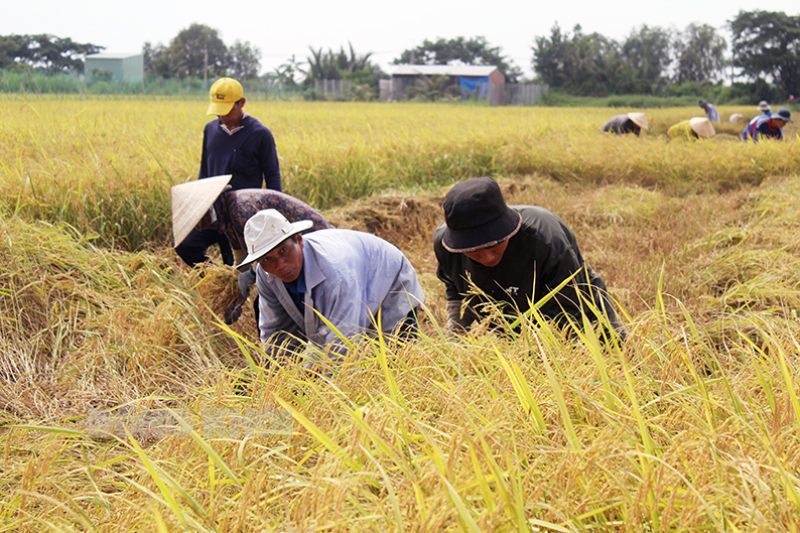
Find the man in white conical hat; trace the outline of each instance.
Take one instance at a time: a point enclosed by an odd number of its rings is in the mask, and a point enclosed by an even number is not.
[[[619,135],[633,133],[639,136],[641,129],[648,130],[646,114],[641,112],[628,112],[630,113],[615,116],[611,119],[602,127],[602,131]]]
[[[192,230],[213,231],[223,235],[233,248],[233,255],[241,262],[247,254],[244,238],[244,228],[247,221],[260,210],[269,209],[276,209],[290,221],[310,220],[314,223],[309,231],[332,228],[325,218],[310,206],[302,201],[280,192],[267,189],[243,189],[234,191],[229,189],[230,175],[192,181],[172,187],[173,227],[174,241],[178,247]],[[240,297],[229,307],[224,318],[226,323],[231,324],[239,318],[243,303],[248,299],[250,288],[255,281],[255,272],[248,268],[239,274]],[[255,318],[258,323],[258,303],[257,298],[254,304]]]

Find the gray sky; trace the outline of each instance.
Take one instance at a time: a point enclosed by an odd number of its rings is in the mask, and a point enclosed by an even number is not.
[[[338,49],[350,42],[358,55],[373,51],[373,59],[387,72],[391,71],[390,62],[404,50],[420,44],[426,39],[484,36],[491,45],[501,47],[504,54],[531,77],[531,48],[535,37],[549,35],[551,26],[557,21],[563,30],[570,30],[579,22],[586,33],[596,32],[621,41],[633,28],[642,25],[683,28],[691,22],[705,23],[721,28],[741,10],[759,9],[797,14],[800,10],[796,0],[764,0],[759,2],[738,0],[671,1],[595,0],[560,1],[463,0],[456,2],[440,2],[428,0],[381,1],[371,0],[292,0],[287,1],[221,0],[145,0],[121,2],[116,0],[24,0],[17,2],[5,2],[0,17],[0,35],[47,33],[107,47],[107,53],[139,52],[146,41],[167,43],[181,30],[193,23],[201,23],[217,29],[227,46],[238,39],[259,47],[262,52],[262,71],[271,71],[294,54],[303,61],[309,54],[309,46]]]

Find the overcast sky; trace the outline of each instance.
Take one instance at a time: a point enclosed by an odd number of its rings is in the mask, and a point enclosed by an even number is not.
[[[531,48],[535,37],[548,35],[556,21],[564,31],[580,23],[586,33],[597,32],[620,41],[634,28],[643,25],[682,28],[693,22],[706,23],[723,30],[723,35],[728,38],[724,25],[741,10],[783,11],[794,16],[800,11],[797,0],[764,0],[759,2],[738,0],[670,0],[657,2],[626,0],[531,1],[527,0],[465,0],[446,2],[423,0],[384,1],[376,0],[298,0],[279,1],[256,0],[143,0],[122,2],[114,0],[23,0],[5,2],[0,12],[0,35],[46,33],[103,46],[112,53],[140,52],[144,41],[167,43],[181,30],[193,23],[201,23],[217,29],[226,45],[231,45],[235,40],[248,41],[262,50],[262,72],[271,71],[293,55],[302,60],[309,56],[309,47],[337,50],[351,42],[357,54],[372,52],[374,60],[387,72],[391,72],[391,61],[404,50],[419,45],[426,39],[484,36],[492,46],[499,46],[507,57],[531,77]]]

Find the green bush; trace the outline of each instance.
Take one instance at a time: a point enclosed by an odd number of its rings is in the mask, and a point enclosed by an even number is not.
[[[680,97],[674,96],[669,97],[648,95],[616,95],[601,97],[588,97],[574,96],[556,91],[550,91],[543,96],[538,105],[553,107],[591,107],[658,108],[681,107],[696,105],[697,101],[697,96]]]

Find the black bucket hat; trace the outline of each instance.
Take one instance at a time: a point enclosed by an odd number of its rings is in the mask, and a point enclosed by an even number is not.
[[[499,186],[495,180],[489,177],[483,177],[472,179],[456,184],[446,195],[442,205],[447,226],[441,242],[448,251],[456,253],[470,252],[484,247],[493,245],[511,237],[518,232],[521,226],[521,215],[506,205]]]

